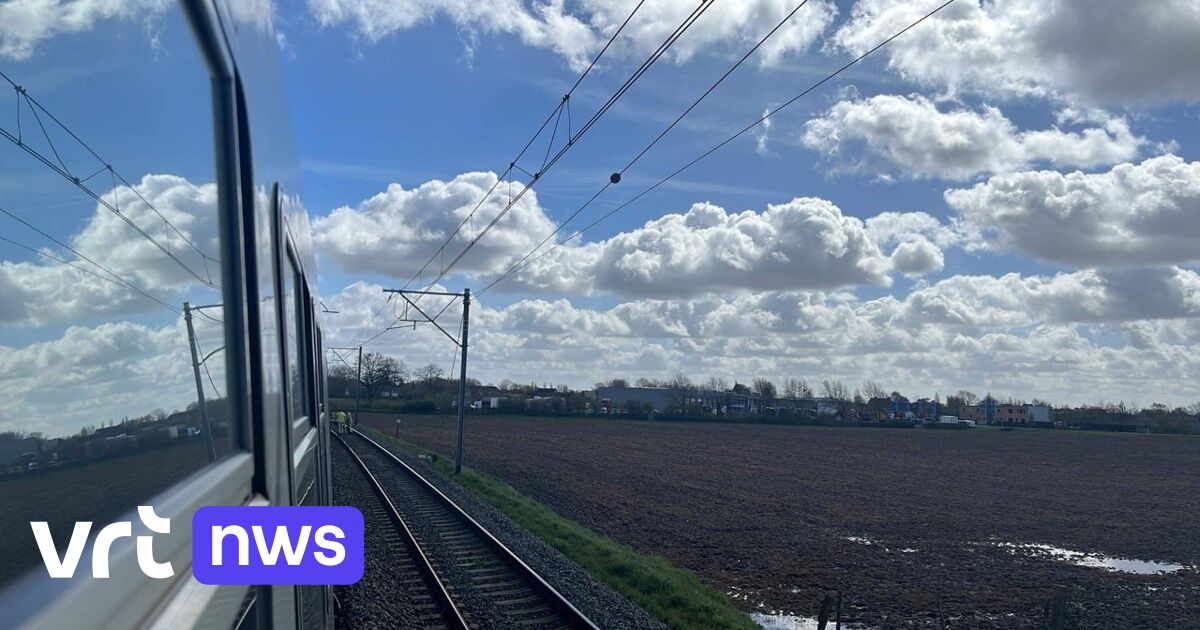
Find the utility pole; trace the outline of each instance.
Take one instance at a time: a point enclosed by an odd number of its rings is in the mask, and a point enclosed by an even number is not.
[[[362,381],[362,348],[361,344],[358,348],[357,375],[356,379],[355,398],[355,408],[354,415],[352,419],[352,424],[359,422],[360,400],[360,392]]]
[[[410,323],[429,323],[436,327],[440,332],[458,346],[461,352],[461,360],[457,409],[457,428],[455,462],[455,474],[461,473],[463,449],[464,420],[466,401],[467,358],[469,318],[470,290],[466,289],[461,293],[391,289],[384,289],[385,293],[398,294],[425,319],[397,318],[393,323],[403,322]],[[417,305],[417,300],[409,299],[408,295],[434,295],[463,299],[462,325],[460,335],[457,339],[436,322],[437,316],[431,317]]]
[[[468,340],[468,324],[470,300],[470,291],[468,287],[463,294],[463,305],[462,324],[460,340],[461,358],[458,400],[458,411],[455,462],[455,474],[461,473],[463,446],[464,420],[466,397],[467,362]]]
[[[189,303],[185,301],[183,307],[193,368],[198,400],[198,408],[201,420],[203,437],[208,457],[210,462],[216,459],[215,447],[200,373],[201,365],[198,355],[192,317],[192,308]]]

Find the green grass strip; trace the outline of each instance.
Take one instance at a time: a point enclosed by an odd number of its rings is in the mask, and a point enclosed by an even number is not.
[[[746,614],[736,609],[723,594],[703,583],[691,572],[673,565],[659,557],[642,554],[630,547],[595,532],[556,513],[553,509],[520,493],[499,479],[465,467],[461,475],[454,476],[452,462],[438,455],[434,467],[590,572],[596,578],[634,602],[672,628],[686,629],[703,628],[737,628],[752,630],[758,627]],[[431,451],[381,433],[368,427],[360,427],[375,439],[392,445],[413,455],[437,455]]]

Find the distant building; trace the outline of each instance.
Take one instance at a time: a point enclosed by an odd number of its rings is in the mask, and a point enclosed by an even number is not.
[[[643,387],[598,387],[596,395],[600,409],[622,410],[631,402],[649,405],[658,412],[662,412],[669,406],[675,403],[673,391],[665,388]]]
[[[24,456],[28,453],[38,454],[39,450],[39,444],[37,438],[22,438],[24,439],[4,440],[0,441],[0,466],[5,467],[21,464],[24,460]]]
[[[1049,406],[1043,405],[1019,404],[1004,404],[994,405],[991,418],[988,418],[986,405],[963,406],[960,410],[959,417],[963,420],[973,420],[978,424],[987,424],[1011,426],[1053,426],[1053,411]]]

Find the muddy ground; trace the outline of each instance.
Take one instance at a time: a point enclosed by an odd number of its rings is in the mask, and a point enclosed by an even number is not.
[[[823,590],[842,591],[848,618],[879,627],[1042,628],[1043,607],[1057,589],[1065,590],[1073,618],[1084,628],[1196,628],[1200,619],[1200,438],[1026,430],[1019,431],[831,428],[567,419],[469,417],[465,463],[501,478],[572,519],[645,552],[664,556],[730,595],[743,610],[815,616]],[[1076,551],[1187,565],[1173,574],[1139,575],[1083,566],[998,543],[1042,543]],[[405,417],[400,437],[446,453],[453,439],[452,418]],[[394,415],[363,418],[395,435]]]

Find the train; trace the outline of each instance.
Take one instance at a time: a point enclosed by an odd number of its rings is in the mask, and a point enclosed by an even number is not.
[[[0,194],[0,206],[12,210],[1,229],[0,259],[36,282],[1,309],[0,366],[1,433],[23,463],[0,480],[0,626],[43,628],[332,628],[334,605],[331,586],[209,586],[197,581],[191,571],[191,514],[208,505],[331,505],[329,417],[322,318],[316,265],[283,82],[280,44],[267,0],[183,0],[168,6],[146,6],[146,15],[105,15],[47,41],[35,41],[25,55],[0,61],[17,97],[17,120],[5,119],[0,172],[29,173],[27,194]],[[46,521],[60,552],[80,522],[94,526],[72,578],[49,578],[29,523]],[[108,550],[108,577],[95,576],[96,533],[102,524],[129,521],[132,535],[117,539]],[[174,567],[170,577],[148,577],[139,566],[137,537],[152,534],[154,560]],[[43,296],[61,279],[59,291],[85,295],[81,302]],[[137,506],[149,506],[171,529],[162,534]]]

